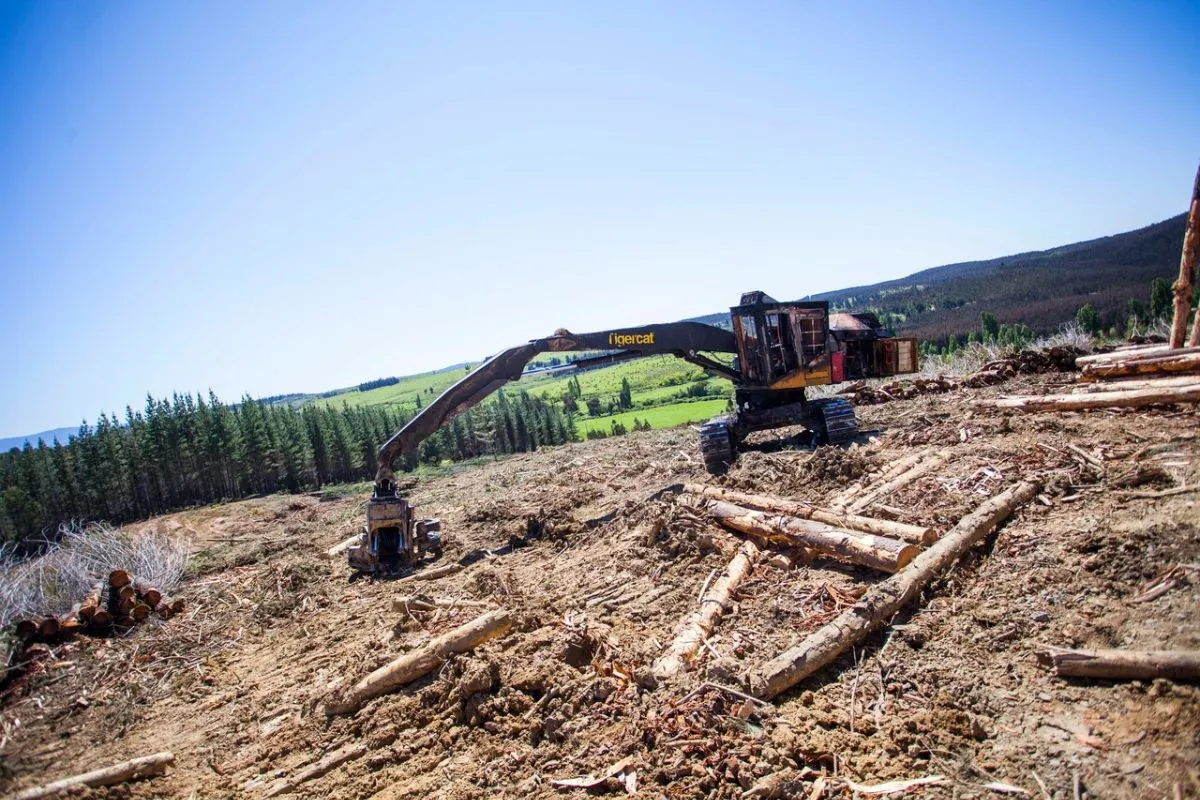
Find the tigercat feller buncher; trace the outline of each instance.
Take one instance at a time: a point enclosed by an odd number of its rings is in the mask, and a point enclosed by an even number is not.
[[[349,563],[355,570],[375,574],[393,573],[440,549],[439,521],[415,518],[413,507],[400,497],[392,465],[397,458],[415,453],[420,443],[447,422],[477,404],[506,383],[520,379],[527,364],[538,354],[601,350],[604,354],[575,361],[562,369],[581,369],[657,354],[674,355],[728,380],[735,386],[734,410],[701,425],[699,446],[706,468],[715,474],[727,470],[744,438],[752,432],[798,424],[806,426],[817,445],[852,441],[858,432],[852,406],[843,398],[806,399],[806,388],[852,380],[915,372],[918,364],[914,339],[888,337],[874,314],[829,314],[828,302],[778,302],[759,290],[742,295],[740,304],[730,309],[732,330],[686,321],[580,334],[561,329],[553,335],[502,351],[486,360],[418,413],[380,449],[374,491],[367,507],[367,523],[358,544],[349,548]],[[729,365],[708,354],[733,354]]]

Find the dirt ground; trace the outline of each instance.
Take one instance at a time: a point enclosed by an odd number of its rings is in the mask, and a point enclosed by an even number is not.
[[[296,788],[297,796],[401,798],[584,796],[586,790],[555,788],[551,780],[603,773],[625,758],[637,781],[610,779],[591,791],[654,797],[810,796],[818,776],[825,775],[824,797],[851,796],[858,785],[939,775],[944,780],[908,790],[924,797],[1200,797],[1200,688],[1166,681],[1116,683],[1058,679],[1034,657],[1039,646],[1199,649],[1199,575],[1184,568],[1174,588],[1147,602],[1136,596],[1175,565],[1200,564],[1200,494],[1137,495],[1200,481],[1197,412],[1191,409],[1014,414],[976,406],[1003,393],[1060,390],[1070,374],[1019,377],[999,386],[859,407],[861,438],[852,448],[790,449],[764,433],[724,479],[704,474],[692,429],[656,431],[538,451],[417,483],[407,494],[423,513],[443,520],[447,546],[439,563],[469,563],[458,573],[428,582],[350,580],[347,567],[322,555],[362,525],[364,496],[276,496],[173,514],[131,527],[176,530],[194,540],[193,576],[177,593],[190,603],[183,616],[141,626],[122,639],[81,638],[59,645],[7,689],[0,710],[0,793],[168,749],[177,760],[165,776],[93,792],[94,797],[263,797],[273,784],[346,747],[344,762]],[[1029,475],[1046,480],[1043,498],[1025,507],[879,633],[770,705],[751,704],[722,689],[835,616],[883,575],[823,558],[762,559],[688,671],[656,687],[648,669],[698,602],[702,587],[735,553],[739,539],[659,490],[680,481],[701,481],[824,504],[863,474],[919,449],[945,449],[951,458],[940,469],[882,501],[903,520],[946,530],[987,497]],[[431,676],[371,702],[356,714],[327,718],[321,706],[332,691],[479,613],[478,607],[409,614],[390,610],[393,595],[413,593],[493,602],[516,616],[513,632],[448,661]]]

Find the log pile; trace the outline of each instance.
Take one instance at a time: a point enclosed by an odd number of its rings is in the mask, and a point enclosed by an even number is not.
[[[1025,350],[1008,357],[989,362],[976,372],[961,378],[940,375],[934,378],[903,379],[880,385],[870,385],[862,381],[847,384],[838,394],[847,395],[856,404],[868,405],[913,398],[921,395],[943,393],[964,388],[978,388],[1001,383],[1019,374],[1034,374],[1073,371],[1076,367],[1076,359],[1084,353],[1081,349],[1067,346],[1057,346],[1039,350]]]
[[[70,611],[61,615],[50,614],[17,620],[13,625],[14,638],[20,645],[19,650],[36,641],[58,640],[75,633],[86,633],[97,635],[126,630],[154,614],[165,620],[185,609],[185,600],[166,596],[159,588],[137,578],[124,569],[113,569],[105,579],[98,580]]]

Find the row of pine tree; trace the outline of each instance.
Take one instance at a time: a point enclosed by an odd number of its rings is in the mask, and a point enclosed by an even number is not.
[[[378,447],[407,422],[409,415],[397,407],[375,406],[272,405],[246,397],[236,405],[226,405],[210,392],[208,397],[175,394],[170,400],[148,397],[144,411],[126,410],[124,419],[103,413],[92,427],[85,422],[69,442],[40,443],[0,454],[0,545],[13,543],[28,551],[68,520],[99,520],[121,523],[189,506],[282,491],[294,493],[330,484],[373,479]],[[419,455],[398,466],[411,469],[419,462],[435,464],[486,455],[526,451],[575,439],[575,421],[558,407],[521,392],[510,397],[501,391],[494,402],[473,409],[452,421],[423,443]]]

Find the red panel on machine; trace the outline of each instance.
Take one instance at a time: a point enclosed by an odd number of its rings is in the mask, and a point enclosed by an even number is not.
[[[841,383],[844,379],[844,365],[845,353],[836,351],[831,354],[831,379],[832,383]]]

